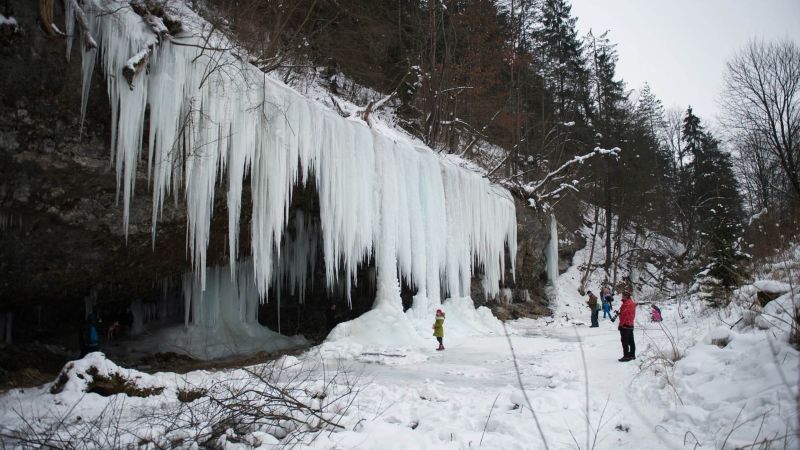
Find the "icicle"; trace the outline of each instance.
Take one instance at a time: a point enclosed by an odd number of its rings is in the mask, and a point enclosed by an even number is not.
[[[375,308],[403,309],[400,299],[400,288],[397,273],[397,247],[398,219],[397,215],[398,193],[397,185],[398,183],[397,164],[392,143],[380,136],[376,139],[377,174],[381,180],[379,196],[380,201],[378,246],[376,250],[377,285]]]
[[[153,49],[148,70],[138,74],[132,87],[119,75],[129,58],[156,42],[156,37],[137,14],[125,8],[108,15],[103,7],[114,7],[110,0],[94,0],[85,8],[101,46],[100,59],[105,70],[112,113],[112,155],[122,196],[126,232],[143,137],[145,108],[149,106],[148,173],[153,185],[153,239],[165,198],[183,186],[187,213],[187,250],[198,278],[199,293],[207,288],[206,260],[216,187],[227,176],[229,278],[242,273],[237,266],[243,183],[250,177],[252,206],[250,228],[252,289],[264,300],[271,285],[284,284],[304,301],[305,279],[313,270],[316,245],[307,236],[319,234],[328,290],[341,287],[348,298],[359,266],[374,256],[377,266],[378,307],[384,303],[400,308],[399,284],[402,280],[436,305],[442,292],[454,296],[469,295],[472,272],[482,270],[487,294],[496,295],[505,272],[505,250],[510,249],[512,263],[516,253],[516,221],[513,201],[505,190],[493,186],[485,179],[399,137],[395,141],[359,120],[343,119],[230,54],[213,48],[229,46],[222,36],[214,33],[201,43],[200,18],[187,19],[185,34],[160,41]],[[319,229],[312,230],[303,214],[295,215],[294,236],[285,236],[293,189],[299,182],[305,184],[313,175],[320,206]],[[186,308],[185,323],[212,319],[192,301]],[[93,65],[91,52],[84,55],[84,96]],[[254,317],[248,302],[238,310],[243,317]],[[184,15],[193,15],[182,5],[170,3]]]
[[[7,312],[5,313],[0,313],[0,335],[3,339],[3,342],[7,345],[12,345],[13,330],[13,326],[14,312]]]
[[[550,238],[545,252],[546,264],[546,270],[549,283],[555,287],[559,274],[558,265],[558,240],[557,223],[554,215],[550,214]]]
[[[65,22],[66,60],[69,61],[70,59],[72,45],[74,37],[75,25],[75,18],[74,16],[75,12],[74,7],[74,3],[70,0],[64,1],[65,14]]]
[[[85,41],[84,35],[82,35],[81,55],[82,57],[82,87],[81,106],[80,127],[79,134],[82,136],[85,117],[88,103],[88,99],[94,67],[96,63],[98,50],[94,47],[90,48]],[[86,21],[89,28],[88,33],[94,38],[96,27],[97,29],[97,20],[91,14],[92,19]],[[74,22],[74,18],[71,18],[73,13],[67,13],[67,23]],[[67,54],[67,59],[69,59],[71,41],[68,37]],[[94,7],[92,4],[86,4],[87,10]],[[70,5],[69,8],[73,5],[71,1],[67,1],[65,5]],[[70,30],[67,35],[71,35]]]

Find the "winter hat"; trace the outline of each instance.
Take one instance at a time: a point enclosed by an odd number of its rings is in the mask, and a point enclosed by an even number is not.
[[[442,310],[443,309],[437,309],[436,311],[436,315],[442,315],[444,314]]]

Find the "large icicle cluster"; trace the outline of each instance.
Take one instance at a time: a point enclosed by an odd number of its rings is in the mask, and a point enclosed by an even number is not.
[[[316,269],[319,230],[318,230],[315,222],[307,218],[303,210],[297,209],[294,213],[293,234],[284,234],[280,252],[274,253],[273,260],[277,261],[273,276],[272,285],[286,289],[290,295],[297,295],[300,303],[305,303],[306,285]],[[276,289],[279,303],[282,289]]]
[[[443,160],[430,150],[401,137],[389,137],[357,120],[345,119],[265,75],[229,51],[214,49],[230,45],[221,35],[202,36],[203,21],[177,1],[166,5],[186,20],[183,34],[157,43],[156,35],[123,1],[94,0],[85,5],[93,35],[100,47],[100,61],[105,71],[112,110],[112,156],[122,194],[126,229],[145,127],[145,111],[149,107],[148,172],[153,184],[153,232],[165,198],[183,190],[187,208],[187,244],[202,290],[206,285],[206,257],[215,190],[227,174],[228,235],[232,275],[237,255],[243,184],[249,174],[252,194],[251,229],[252,272],[261,298],[267,294],[286,228],[293,187],[314,177],[320,204],[321,239],[328,285],[353,282],[358,264],[374,255],[378,272],[378,293],[392,303],[398,298],[398,275],[438,303],[440,290],[455,296],[469,295],[472,272],[480,267],[489,294],[495,294],[504,273],[504,252],[507,247],[514,262],[516,249],[516,222],[514,204],[507,192],[491,185],[484,177]],[[132,57],[151,47],[148,71],[137,74],[131,88],[121,73]],[[84,48],[84,81],[90,77],[97,51]]]
[[[185,274],[182,281],[182,289],[184,300],[184,318],[185,328],[166,327],[155,331],[152,340],[153,347],[162,351],[174,351],[202,359],[210,359],[240,354],[250,354],[262,351],[272,351],[305,346],[307,342],[300,336],[286,337],[258,324],[258,311],[260,296],[255,284],[252,260],[245,260],[237,268],[232,278],[229,267],[212,267],[207,269],[206,283],[204,287],[200,285],[200,280],[192,274]]]

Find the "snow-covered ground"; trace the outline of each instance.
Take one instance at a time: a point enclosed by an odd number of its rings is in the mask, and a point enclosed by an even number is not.
[[[510,322],[505,327],[482,312],[470,312],[465,299],[445,304],[445,351],[437,353],[432,336],[428,348],[381,346],[382,323],[360,320],[361,330],[338,331],[329,342],[298,357],[285,357],[271,364],[230,371],[145,374],[117,367],[97,353],[73,364],[60,393],[50,394],[51,386],[12,391],[0,396],[0,421],[3,436],[30,427],[27,435],[39,443],[57,417],[62,438],[91,428],[98,447],[135,443],[152,448],[159,446],[190,448],[214,435],[214,443],[226,448],[276,448],[289,442],[312,448],[426,449],[483,447],[508,449],[561,448],[752,448],[797,448],[798,352],[788,344],[788,327],[781,326],[786,317],[779,308],[791,304],[791,292],[770,303],[762,313],[743,314],[739,305],[717,314],[688,304],[662,304],[664,323],[650,323],[646,305],[638,307],[636,327],[637,361],[620,364],[621,349],[615,324],[602,318],[598,329],[588,328],[588,311],[577,291],[583,252],[576,253],[573,266],[559,277],[554,317]],[[312,409],[289,414],[277,421],[253,420],[248,427],[231,420],[226,412],[238,405],[267,404],[263,394],[278,386]],[[117,395],[108,397],[83,392],[93,367],[106,374],[118,373],[142,387],[164,387],[159,394],[144,398]],[[368,347],[342,337],[351,333],[369,333],[376,345]],[[105,429],[122,428],[124,432],[105,435],[93,428],[98,416],[104,417]],[[428,334],[426,317],[410,317],[410,322],[421,335]],[[201,391],[201,398],[188,404],[178,400],[179,392]],[[739,298],[752,298],[757,287],[750,285],[740,288]],[[298,426],[299,421],[317,424],[323,419],[329,423],[318,427]],[[792,286],[761,282],[779,290]],[[279,404],[273,412],[285,413]]]

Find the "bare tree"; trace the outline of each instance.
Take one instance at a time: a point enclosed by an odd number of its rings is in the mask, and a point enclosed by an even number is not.
[[[782,171],[779,163],[769,149],[769,144],[761,133],[751,132],[739,132],[730,140],[738,151],[734,161],[734,167],[739,181],[744,190],[750,211],[759,211],[764,208],[771,211],[781,198],[788,198],[786,178],[781,175]]]
[[[776,160],[789,185],[789,196],[796,207],[800,201],[800,46],[787,39],[768,43],[754,39],[728,63],[725,77],[725,92],[722,102],[726,110],[726,125],[744,134],[752,134],[756,142],[763,144]]]

